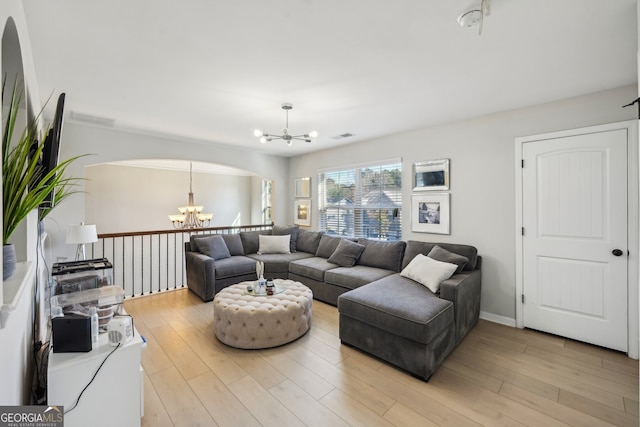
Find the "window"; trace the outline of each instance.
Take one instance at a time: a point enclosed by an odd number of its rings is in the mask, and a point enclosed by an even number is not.
[[[401,162],[399,158],[374,164],[357,166],[346,169],[321,171],[318,176],[319,194],[319,228],[328,234],[355,237],[364,237],[385,240],[401,240],[401,215],[402,205]]]
[[[261,214],[261,218],[262,224],[269,224],[273,222],[272,213],[272,194],[273,186],[271,180],[262,179],[261,203],[262,205]]]

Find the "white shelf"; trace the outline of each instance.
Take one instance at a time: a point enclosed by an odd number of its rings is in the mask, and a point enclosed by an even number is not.
[[[18,306],[21,298],[26,297],[24,290],[33,283],[35,276],[35,264],[31,261],[21,262],[16,263],[16,269],[13,275],[8,279],[2,282],[3,303],[0,307],[0,329],[4,328],[10,315]]]
[[[134,327],[134,337],[130,342],[118,348],[108,345],[108,333],[100,333],[97,345],[89,352],[67,353],[50,352],[47,370],[48,404],[63,406],[65,411],[64,424],[68,427],[82,427],[90,425],[94,427],[112,427],[116,426],[139,427],[144,409],[143,371],[141,365],[141,352],[144,342]],[[77,401],[81,393],[83,398]],[[77,407],[70,411],[77,403]],[[86,393],[82,393],[86,387]]]

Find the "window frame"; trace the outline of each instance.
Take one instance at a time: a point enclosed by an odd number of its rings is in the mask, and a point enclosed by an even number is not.
[[[318,170],[318,229],[330,235],[338,235],[357,238],[362,237],[381,240],[401,240],[402,220],[402,159],[396,158]],[[362,182],[370,174],[369,179],[379,182]],[[333,200],[327,195],[334,192]]]

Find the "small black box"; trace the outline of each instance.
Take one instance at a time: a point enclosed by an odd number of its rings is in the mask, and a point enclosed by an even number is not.
[[[56,317],[52,319],[52,329],[53,351],[56,353],[71,352],[88,352],[92,350],[91,325],[91,318],[80,315],[67,314],[63,317]]]

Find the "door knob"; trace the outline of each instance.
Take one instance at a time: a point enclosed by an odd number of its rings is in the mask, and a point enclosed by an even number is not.
[[[623,251],[619,249],[614,249],[612,252],[613,255],[615,256],[619,256],[623,255]]]

